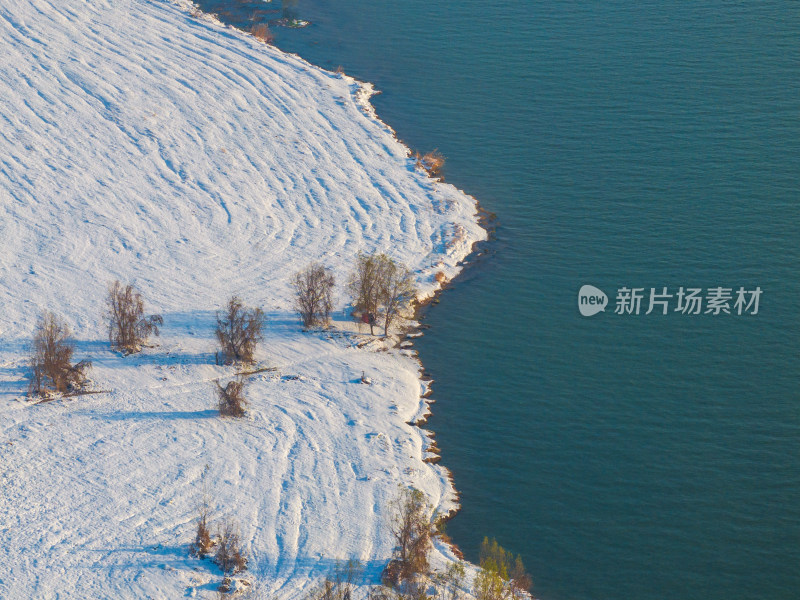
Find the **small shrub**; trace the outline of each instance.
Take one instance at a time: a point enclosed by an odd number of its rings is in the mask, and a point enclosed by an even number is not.
[[[246,570],[247,566],[247,559],[240,546],[240,540],[237,525],[231,519],[224,522],[217,541],[217,549],[214,560],[224,573],[229,574],[240,572]]]
[[[204,558],[209,555],[214,545],[208,526],[208,520],[209,510],[207,504],[204,503],[199,512],[195,540],[190,546],[190,554],[199,558]]]
[[[505,550],[494,539],[490,541],[487,536],[481,544],[480,553],[480,569],[475,578],[475,593],[477,600],[519,600],[529,591],[532,584],[531,577],[525,570],[520,556],[514,557],[512,553]]]
[[[29,386],[29,395],[47,396],[53,393],[65,393],[79,391],[84,388],[91,362],[84,360],[72,366],[71,362],[74,351],[74,345],[70,340],[70,329],[61,319],[51,312],[44,312],[37,323],[31,347],[31,360],[32,374]]]
[[[443,271],[438,271],[435,275],[435,280],[438,284],[443,285],[449,280]]]
[[[398,600],[432,600],[428,595],[428,582],[422,578],[416,578],[406,582],[399,596]]]
[[[304,327],[310,327],[314,325],[327,325],[332,307],[332,294],[334,286],[334,278],[323,265],[312,264],[303,271],[297,273],[292,282],[296,295],[296,307],[300,315]]]
[[[392,558],[387,564],[381,575],[381,582],[386,586],[393,588],[397,587],[402,583],[403,567],[403,563],[397,558]]]
[[[444,573],[437,573],[433,578],[436,589],[436,596],[438,600],[460,600],[464,595],[462,590],[465,588],[466,567],[463,561],[449,563]]]
[[[218,382],[216,382],[218,397],[218,406],[221,417],[240,417],[244,416],[247,402],[244,396],[244,382],[241,380],[231,380],[224,389]]]
[[[383,585],[369,587],[367,594],[367,600],[388,600],[392,599],[394,595],[393,590]]]
[[[274,42],[274,36],[272,32],[266,23],[259,23],[254,25],[250,28],[250,32],[253,36],[262,41],[266,43],[270,44]]]
[[[428,596],[429,582],[423,578],[406,581],[400,587],[387,584],[383,584],[371,589],[368,593],[367,600],[437,600],[435,596]]]
[[[140,351],[150,335],[159,335],[159,326],[163,326],[163,319],[160,314],[144,317],[144,304],[141,294],[131,285],[124,286],[117,280],[109,286],[109,291],[107,301],[109,321],[109,339],[112,346],[126,354],[130,354]]]
[[[217,589],[218,593],[218,598],[225,598],[229,594],[233,592],[235,588],[235,584],[233,578],[225,576]]]
[[[474,591],[476,600],[510,600],[506,582],[496,568],[496,565],[487,565],[479,570],[475,576],[474,585]]]
[[[437,150],[435,150],[422,155],[418,152],[415,153],[416,165],[418,168],[422,168],[427,171],[430,176],[440,178],[445,161],[445,157]]]
[[[327,577],[320,587],[313,590],[306,598],[306,600],[350,600],[353,594],[355,581],[359,579],[363,572],[363,566],[361,562],[355,559],[352,559],[343,564],[337,562],[332,576]]]
[[[265,319],[263,312],[260,308],[246,308],[238,296],[233,296],[229,301],[225,309],[217,312],[217,325],[215,333],[220,345],[224,364],[231,364],[235,362],[254,363],[254,355],[257,343],[263,339],[262,331]]]

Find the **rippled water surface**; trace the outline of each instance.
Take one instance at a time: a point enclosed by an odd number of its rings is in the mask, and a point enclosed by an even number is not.
[[[540,2],[536,1],[384,2],[367,1],[199,2],[241,25],[283,18],[312,21],[304,30],[272,26],[277,45],[331,70],[338,66],[384,91],[373,101],[379,113],[411,147],[445,153],[447,179],[478,197],[485,208],[498,214],[496,244],[425,316],[432,328],[418,345],[423,363],[436,380],[431,424],[462,497],[463,509],[447,529],[472,560],[484,534],[521,554],[533,577],[536,596],[546,599],[795,599],[800,597],[800,250],[800,10],[796,2]],[[758,315],[615,315],[612,309],[587,319],[577,311],[577,290],[590,282],[614,299],[618,288],[727,287],[763,290]]]

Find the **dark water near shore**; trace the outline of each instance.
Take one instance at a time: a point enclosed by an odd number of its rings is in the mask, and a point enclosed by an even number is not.
[[[246,25],[254,9],[282,10],[313,23],[306,29],[273,28],[278,46],[329,69],[338,67],[384,91],[373,100],[379,114],[411,147],[445,153],[447,179],[475,196],[498,216],[497,243],[425,316],[432,330],[417,343],[423,363],[436,380],[431,423],[462,498],[463,510],[448,526],[449,533],[473,561],[482,536],[490,535],[522,556],[533,576],[535,595],[547,599],[795,599],[800,597],[800,163],[800,6],[795,2],[476,2],[331,2],[302,0],[284,5],[227,1],[228,19]],[[619,287],[696,287],[763,289],[758,315],[617,315],[611,310],[587,319],[577,311],[577,290],[587,282],[603,289],[612,303]],[[221,3],[203,0],[200,6],[217,13]]]

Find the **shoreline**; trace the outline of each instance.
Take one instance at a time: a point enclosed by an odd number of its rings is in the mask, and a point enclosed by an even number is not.
[[[431,327],[421,322],[428,310],[440,303],[440,296],[470,269],[476,266],[476,261],[487,254],[482,248],[495,242],[496,215],[484,210],[476,200],[478,221],[487,233],[487,239],[473,242],[471,251],[461,262],[461,270],[452,278],[442,282],[430,297],[418,302],[414,302],[412,319],[417,324],[408,329],[415,333],[402,335],[404,348],[414,347],[414,341],[423,335],[423,331],[429,331]],[[457,516],[462,508],[460,492],[456,486],[452,470],[445,465],[441,465],[442,452],[437,444],[434,430],[424,430],[432,432],[429,438],[432,445],[426,450],[436,456],[424,461],[437,464],[444,470],[454,492],[457,507],[440,517],[441,523],[446,524]],[[420,379],[427,391],[421,396],[426,408],[424,415],[411,424],[421,429],[434,413],[432,405],[435,404],[433,385],[435,380],[425,368],[418,351],[414,349],[421,368]],[[466,560],[463,551],[449,535],[445,534],[441,539],[459,560]]]
[[[436,401],[432,397],[434,380],[425,368],[414,345],[414,340],[423,335],[422,331],[430,329],[422,322],[427,310],[439,304],[442,293],[454,284],[467,270],[475,265],[475,261],[486,254],[484,247],[496,241],[496,227],[497,215],[484,209],[479,200],[459,187],[455,189],[472,199],[475,204],[475,221],[486,233],[485,239],[472,240],[468,254],[457,262],[458,269],[452,276],[440,281],[436,278],[436,286],[426,295],[416,298],[411,304],[413,312],[410,321],[414,324],[399,332],[395,348],[402,349],[414,348],[414,356],[420,367],[419,379],[426,391],[420,397],[424,409],[421,416],[408,424],[417,428],[429,444],[425,452],[434,456],[423,458],[423,462],[438,465],[445,473],[454,496],[456,507],[440,515],[440,521],[445,524],[456,517],[461,510],[460,493],[456,487],[452,471],[441,463],[441,451],[436,443],[435,431],[423,429],[433,412],[432,406]],[[359,85],[355,95],[356,101],[367,115],[382,125],[406,151],[409,158],[413,156],[413,150],[397,134],[393,127],[381,119],[371,101],[372,96],[382,93],[375,89],[373,83],[359,80],[349,75],[339,66],[336,71],[330,71],[307,60],[298,54],[286,51],[273,43],[265,41],[246,30],[226,22],[213,13],[205,13],[190,0],[174,0],[182,9],[187,2],[192,7],[187,10],[193,18],[206,19],[256,39],[286,55],[294,57],[316,68]],[[459,560],[464,560],[464,553],[450,537],[446,535],[442,540]],[[434,183],[446,183],[444,176],[435,176],[428,173],[427,177]]]

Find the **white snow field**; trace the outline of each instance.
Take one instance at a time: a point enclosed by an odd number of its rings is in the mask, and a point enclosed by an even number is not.
[[[427,179],[366,103],[370,92],[348,77],[329,73],[188,10],[191,6],[160,0],[0,0],[0,540],[0,598],[213,598],[223,575],[211,562],[187,556],[204,487],[211,497],[212,523],[235,518],[251,562],[247,576],[263,598],[300,599],[341,560],[356,558],[366,563],[363,585],[375,583],[392,550],[387,506],[401,485],[421,488],[438,511],[453,510],[457,498],[443,468],[424,462],[430,441],[413,423],[425,411],[417,359],[375,338],[357,334],[347,318],[344,282],[358,252],[384,251],[415,269],[424,295],[433,292],[436,271],[452,277],[474,242],[486,236],[475,220],[475,201],[452,186]],[[233,293],[268,313],[267,333],[258,353],[259,365],[277,368],[250,377],[248,417],[222,420],[216,413],[213,380],[229,381],[236,368],[215,365],[214,313]],[[106,392],[35,405],[27,399],[28,349],[36,319],[45,308],[63,316],[75,332],[76,358],[93,360],[92,388]],[[109,282],[134,283],[166,323],[154,346],[127,358],[110,351],[104,314]],[[291,276],[314,260],[329,266],[338,280],[336,330],[304,333],[292,308]],[[453,557],[448,547],[437,543],[435,564]],[[358,382],[363,371],[373,384]]]

